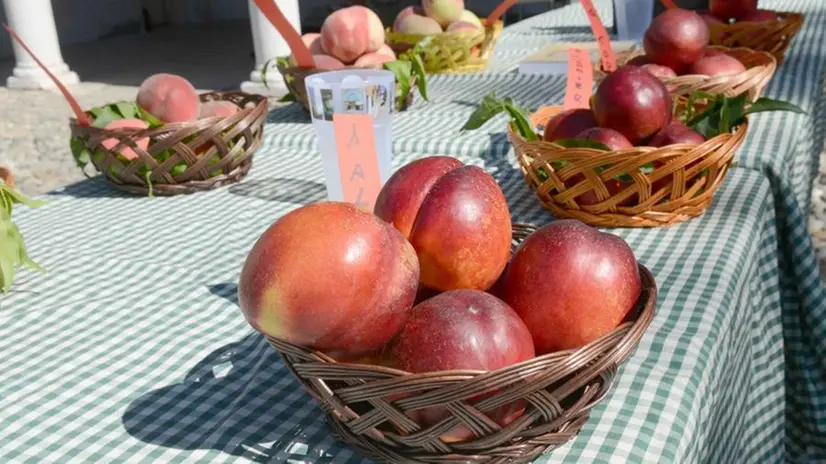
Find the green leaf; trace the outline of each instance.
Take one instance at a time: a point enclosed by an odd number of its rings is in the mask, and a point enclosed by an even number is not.
[[[70,141],[70,147],[77,166],[82,169],[89,163],[90,159],[90,153],[82,140],[76,137],[72,137]]]
[[[181,162],[172,167],[169,172],[174,176],[180,175],[181,174],[186,171],[187,167],[186,163],[185,162]]]
[[[494,117],[502,112],[506,111],[504,102],[496,97],[494,91],[485,96],[477,109],[472,113],[462,129],[462,131],[469,130],[474,130],[481,127]]]
[[[290,92],[289,92],[277,101],[283,103],[288,102],[292,102],[296,101],[296,97]]]
[[[117,111],[108,105],[101,108],[97,115],[92,122],[92,126],[98,128],[103,128],[112,122],[116,120],[123,119]]]
[[[416,44],[409,52],[412,56],[413,54],[417,55],[428,52],[430,47],[433,40],[433,36],[427,36]]]
[[[153,186],[151,180],[151,171],[147,170],[145,174],[145,178],[148,188],[148,197],[150,198],[154,198],[153,190]]]
[[[516,105],[510,98],[506,98],[503,103],[505,110],[511,118],[512,122],[516,127],[519,134],[526,139],[532,141],[538,140],[537,135],[530,121],[530,116],[527,110]]]
[[[409,61],[401,60],[398,60],[384,63],[383,67],[388,70],[394,73],[396,81],[399,85],[399,91],[396,97],[397,101],[404,102],[407,98],[410,91],[410,79],[412,70],[412,66]]]
[[[128,119],[135,118],[139,116],[139,111],[136,103],[132,102],[121,102],[113,104],[123,119]]]
[[[427,80],[423,62],[421,58],[418,54],[411,54],[412,71],[416,78],[417,86],[420,94],[424,100],[429,101],[427,90]]]
[[[558,139],[553,142],[567,148],[592,148],[600,150],[608,151],[612,151],[611,148],[604,144],[596,141],[585,139],[580,139],[569,138],[565,139]]]
[[[140,114],[140,119],[146,122],[152,128],[159,127],[164,125],[164,123],[153,115],[141,107],[137,105],[136,106]]]
[[[760,112],[777,111],[784,111],[793,112],[801,114],[806,114],[806,111],[798,106],[788,102],[761,97],[746,109],[745,113],[746,115]]]
[[[9,196],[14,203],[19,203],[34,209],[38,208],[44,205],[46,203],[42,200],[31,199],[15,189],[10,187],[4,183],[0,182],[0,190],[4,196]]]

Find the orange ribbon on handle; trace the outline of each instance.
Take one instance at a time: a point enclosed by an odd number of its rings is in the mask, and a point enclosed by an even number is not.
[[[490,27],[509,9],[519,0],[503,0],[488,16],[486,19],[485,24],[486,27]]]
[[[583,108],[588,109],[593,85],[593,73],[590,58],[590,53],[584,49],[572,47],[568,49],[568,72],[563,106],[564,110],[576,109]]]
[[[602,65],[602,69],[609,73],[616,70],[616,61],[611,44],[610,38],[591,0],[580,0],[590,23],[592,31],[599,46]]]
[[[661,0],[661,4],[667,9],[670,9],[679,8],[679,6],[675,4],[673,0]]]
[[[66,99],[80,125],[89,126],[91,123],[88,117],[82,109],[77,101],[74,97],[56,76],[52,73],[46,67],[29,48],[11,27],[6,24],[2,25],[10,35],[32,58],[38,65],[50,78],[55,84]]]
[[[274,1],[275,0],[255,0],[255,3],[262,13],[284,38],[290,48],[298,66],[302,68],[311,68],[315,67],[314,59],[309,49],[304,43],[300,35],[292,25]]]

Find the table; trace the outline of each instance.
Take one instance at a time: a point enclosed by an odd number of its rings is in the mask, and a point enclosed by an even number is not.
[[[303,159],[294,149],[267,147],[257,154],[255,167],[246,182],[214,192],[175,198],[140,199],[117,196],[99,179],[48,196],[47,207],[18,217],[34,255],[51,271],[47,275],[25,274],[0,309],[0,428],[0,455],[3,461],[76,462],[223,460],[233,455],[250,461],[361,462],[350,450],[331,439],[319,411],[261,336],[254,333],[239,314],[235,287],[243,260],[256,237],[277,217],[301,204],[323,198],[320,161]],[[661,295],[658,314],[635,355],[623,369],[609,398],[596,409],[580,437],[547,458],[548,462],[608,459],[729,462],[733,456],[779,458],[782,451],[783,344],[777,288],[772,197],[769,183],[755,171],[735,169],[707,217],[668,229],[619,231],[658,279]],[[515,170],[496,174],[509,200],[515,220],[542,224],[552,219],[535,203]],[[166,237],[157,251],[147,252],[153,237]],[[724,427],[726,415],[749,428]],[[468,163],[485,164],[474,156],[459,156]],[[111,226],[92,237],[105,218]],[[706,439],[689,431],[706,429]],[[401,155],[398,165],[417,155]],[[708,449],[708,438],[721,445]],[[745,394],[730,396],[728,388]]]
[[[0,462],[240,461],[245,462],[363,462],[353,451],[331,439],[319,410],[289,375],[276,354],[239,314],[235,287],[243,260],[255,240],[274,219],[299,205],[324,199],[323,180],[312,129],[296,105],[271,113],[265,142],[246,181],[228,188],[185,197],[148,199],[122,196],[98,179],[71,186],[46,198],[49,204],[40,210],[16,209],[15,217],[28,242],[32,256],[51,271],[47,274],[22,273],[12,292],[0,301]],[[766,462],[807,457],[813,462],[826,458],[823,426],[826,407],[817,393],[826,385],[823,362],[826,301],[805,227],[806,183],[816,172],[817,137],[823,137],[822,118],[760,115],[745,146],[710,210],[702,217],[664,230],[613,230],[625,238],[656,277],[661,290],[658,313],[635,354],[620,371],[611,394],[596,409],[579,437],[539,460],[543,462]],[[397,119],[394,130],[395,165],[428,154],[445,153],[486,168],[502,184],[515,220],[542,224],[551,220],[526,188],[502,132],[504,119],[493,121],[475,133],[457,133],[475,103],[491,89],[529,106],[561,101],[563,82],[557,78],[508,74],[514,62],[557,33],[551,27],[566,26],[559,39],[588,38],[584,15],[577,4],[507,27],[490,72],[469,76],[433,78],[434,103],[417,105]],[[822,56],[813,53],[809,65],[791,55],[814,51],[825,20],[814,0],[783,3],[811,15],[787,62],[800,64],[787,77],[801,82],[794,90],[774,83],[769,92],[790,92],[798,103],[822,109],[821,96],[810,88],[819,80],[799,78],[810,66],[822,73]],[[801,36],[816,43],[801,47]]]

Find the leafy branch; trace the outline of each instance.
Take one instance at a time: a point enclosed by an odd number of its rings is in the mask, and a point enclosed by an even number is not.
[[[14,204],[22,204],[32,208],[38,208],[43,205],[43,201],[31,199],[11,187],[4,182],[0,181],[0,278],[3,292],[8,293],[14,281],[16,268],[21,265],[40,272],[46,272],[43,268],[33,261],[28,255],[23,237],[18,228],[11,218]]]
[[[491,119],[501,113],[506,113],[510,118],[510,123],[514,128],[524,139],[534,141],[539,139],[534,128],[530,121],[530,116],[528,110],[519,106],[509,97],[502,99],[497,98],[494,91],[485,96],[477,109],[472,113],[463,127],[462,131],[479,129]]]

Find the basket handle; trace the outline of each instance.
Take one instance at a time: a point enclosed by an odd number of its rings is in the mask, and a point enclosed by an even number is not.
[[[291,50],[299,67],[302,68],[312,68],[315,66],[313,57],[309,49],[304,43],[300,35],[287,19],[274,0],[255,0],[255,3],[259,9],[284,38]]]
[[[11,37],[16,42],[24,49],[55,84],[63,95],[74,113],[78,123],[84,126],[90,126],[90,121],[88,116],[84,113],[76,99],[60,81],[37,57],[17,34],[12,27],[6,24],[2,24]]]
[[[486,27],[492,27],[495,22],[500,19],[501,16],[515,4],[519,0],[503,0],[489,15],[486,19],[485,24]]]

